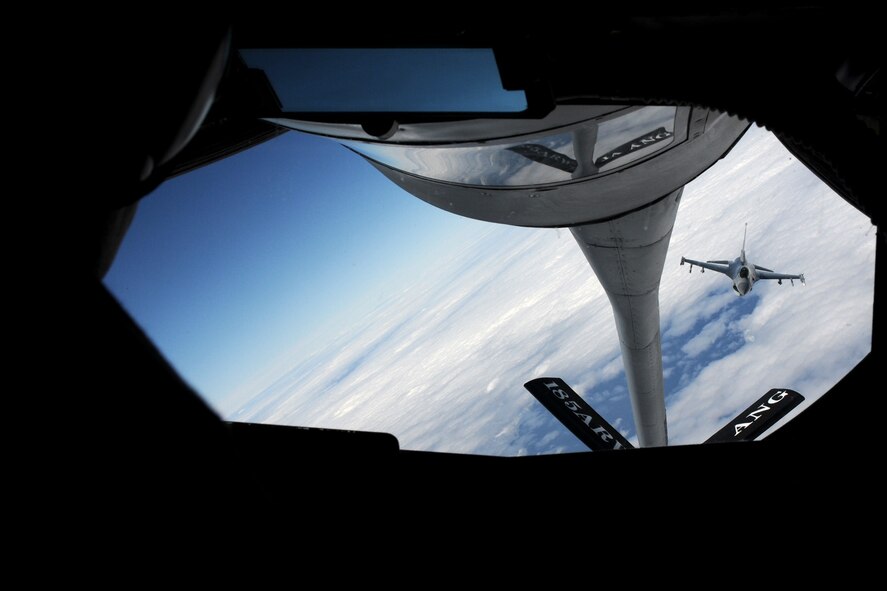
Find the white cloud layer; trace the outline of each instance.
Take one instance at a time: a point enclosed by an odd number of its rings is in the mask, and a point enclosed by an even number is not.
[[[502,455],[580,451],[585,448],[538,404],[521,384],[542,374],[562,377],[624,434],[634,434],[615,326],[607,299],[569,231],[537,230],[490,225],[490,230],[446,260],[436,261],[416,283],[399,290],[353,327],[317,347],[308,358],[294,359],[271,386],[257,388],[251,401],[228,417],[233,420],[392,432],[404,448]],[[701,442],[771,387],[790,387],[807,397],[802,408],[823,394],[867,353],[870,348],[875,239],[869,220],[839,198],[764,131],[753,127],[729,156],[685,188],[663,273],[660,296],[670,442]],[[784,273],[806,272],[807,286],[760,282],[746,298],[735,298],[725,275],[688,273],[679,258],[731,259],[739,254],[744,222],[749,222],[747,253],[752,262]]]

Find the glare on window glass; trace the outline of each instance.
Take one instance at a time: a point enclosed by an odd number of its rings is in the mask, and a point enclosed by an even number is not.
[[[589,177],[624,166],[671,146],[675,140],[675,107],[643,107],[629,110],[609,120],[584,122],[558,131],[519,140],[498,141],[485,144],[465,146],[459,145],[421,146],[345,141],[345,145],[372,159],[402,171],[428,178],[469,185],[494,186],[528,186],[562,182]]]

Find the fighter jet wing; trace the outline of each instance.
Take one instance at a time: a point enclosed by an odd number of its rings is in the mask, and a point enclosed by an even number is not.
[[[783,274],[761,269],[756,266],[757,272],[756,274],[758,279],[780,280],[780,284],[782,280],[792,280],[796,279],[800,280],[802,284],[805,284],[805,278],[803,273],[797,275]]]
[[[729,266],[730,265],[718,262],[705,262],[688,259],[681,257],[681,266],[688,262],[691,266],[691,272],[694,265],[695,265],[703,268],[722,273],[729,276]]]

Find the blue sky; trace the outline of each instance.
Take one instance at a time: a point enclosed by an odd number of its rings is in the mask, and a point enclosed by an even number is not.
[[[254,149],[165,183],[143,202],[106,282],[176,366],[216,406],[233,387],[282,353],[305,342],[315,331],[339,327],[378,304],[390,286],[409,281],[424,268],[426,258],[438,256],[451,240],[482,224],[445,214],[397,190],[373,168],[337,143],[291,132]]]
[[[331,141],[291,132],[254,149],[165,184],[143,202],[106,282],[177,368],[223,416],[240,420],[393,432],[407,448],[511,455],[583,450],[582,446],[521,387],[526,380],[547,374],[562,377],[630,438],[634,433],[615,329],[607,300],[569,231],[505,227],[461,218],[436,209],[402,192],[356,155]],[[728,157],[686,187],[665,266],[660,294],[669,430],[673,443],[699,442],[771,387],[791,387],[808,398],[796,414],[844,375],[870,348],[875,234],[868,220],[832,193],[764,130],[753,127]],[[728,279],[716,273],[690,274],[678,264],[681,256],[700,259],[731,259],[738,255],[745,221],[750,222],[747,251],[753,262],[785,273],[806,272],[807,287],[759,283],[745,299],[733,296]]]

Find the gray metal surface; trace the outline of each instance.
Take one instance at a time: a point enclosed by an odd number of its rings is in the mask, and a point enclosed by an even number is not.
[[[659,284],[682,191],[683,186],[656,203],[624,216],[605,222],[573,227],[571,231],[605,290],[611,303],[619,337],[639,443],[642,447],[667,445],[667,431],[661,351],[659,304]]]
[[[536,227],[560,227],[603,220],[635,210],[683,186],[711,166],[738,140],[748,127],[749,123],[727,115],[711,112],[701,113],[702,119],[694,130],[696,110],[680,110],[676,129],[690,129],[687,139],[664,152],[629,168],[589,179],[547,186],[517,187],[513,188],[483,187],[444,182],[412,175],[371,160],[371,164],[387,177],[410,193],[439,208],[471,218],[513,225]]]

